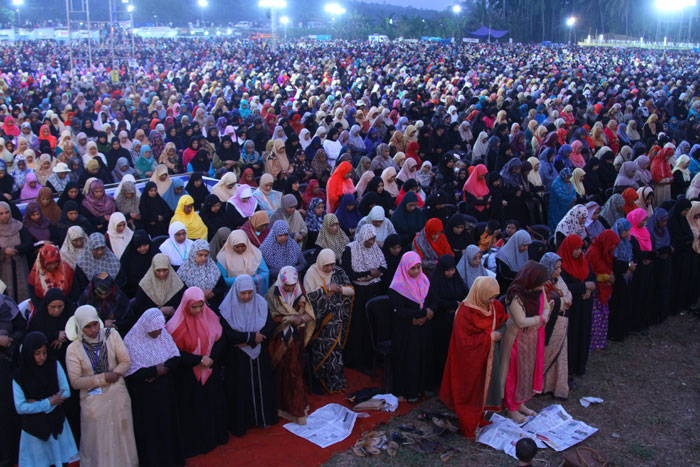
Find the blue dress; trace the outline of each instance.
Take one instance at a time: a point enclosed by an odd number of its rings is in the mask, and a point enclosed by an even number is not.
[[[73,462],[79,459],[79,453],[70,428],[67,419],[64,422],[62,433],[56,438],[50,436],[48,440],[44,441],[31,435],[23,430],[20,439],[19,459],[18,466],[47,466]],[[48,398],[35,402],[28,402],[20,385],[13,380],[14,402],[18,415],[31,414],[44,412],[49,413],[55,409],[50,403]],[[64,397],[70,397],[70,392],[68,381],[61,364],[56,362],[59,387]]]
[[[257,287],[257,293],[264,296],[269,287],[269,269],[262,257],[259,266],[254,275],[252,275]],[[225,267],[218,261],[216,263],[221,273],[225,283],[228,287],[232,286],[237,276],[229,276]]]
[[[558,176],[551,185],[550,194],[548,216],[548,224],[552,231],[555,231],[558,224],[567,212],[571,209],[573,201],[576,199],[576,192],[571,183],[563,180]]]

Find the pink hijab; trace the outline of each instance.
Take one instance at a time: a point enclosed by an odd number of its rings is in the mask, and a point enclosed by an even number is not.
[[[165,327],[170,334],[180,350],[189,353],[202,356],[209,356],[215,342],[221,337],[223,330],[218,317],[206,304],[203,291],[197,287],[190,287],[184,293],[181,301],[176,311]],[[212,368],[205,368],[200,365],[196,365],[192,368],[196,378],[203,386],[212,373]],[[190,304],[203,300],[204,304],[202,312],[196,316],[192,316],[187,310]]]
[[[652,251],[652,243],[648,229],[645,227],[637,227],[644,219],[648,217],[648,213],[644,209],[638,208],[632,211],[627,215],[627,219],[632,226],[630,232],[631,236],[637,239],[638,242],[642,251]]]
[[[389,287],[403,296],[419,304],[422,308],[429,289],[430,283],[426,275],[421,271],[417,278],[411,278],[408,270],[417,264],[421,264],[421,257],[415,252],[411,251],[404,254],[400,262],[397,270]]]
[[[581,154],[581,149],[582,151],[583,143],[579,140],[575,140],[571,145],[573,152],[569,155],[569,159],[573,166],[577,168],[584,168],[586,164],[585,160]]]

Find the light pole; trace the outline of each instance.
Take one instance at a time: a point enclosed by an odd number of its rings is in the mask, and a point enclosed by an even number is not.
[[[573,29],[575,25],[576,19],[573,15],[566,20],[566,23],[569,28],[568,40],[569,44],[571,42],[571,38],[572,30]]]
[[[198,4],[200,8],[201,12],[201,24],[203,28],[204,26],[204,10],[208,5],[208,0],[198,0]]]
[[[280,19],[280,23],[283,24],[284,30],[284,34],[285,42],[287,39],[287,25],[288,25],[290,21],[289,17],[285,16],[282,16]]]
[[[270,16],[271,34],[271,40],[273,49],[275,48],[276,42],[276,30],[277,26],[276,22],[277,18],[277,9],[281,9],[286,8],[287,4],[286,0],[260,0],[258,4],[260,8],[265,8],[269,9]]]
[[[133,19],[134,5],[130,3],[127,7],[127,12],[128,12],[130,16],[131,42],[131,54],[133,57],[135,49],[134,38],[134,23]]]
[[[456,36],[457,36],[457,32],[459,31],[460,15],[462,11],[462,9],[461,5],[457,4],[456,4],[451,7],[451,10],[454,15],[454,29],[453,36]],[[455,42],[458,38],[454,37]]]
[[[18,30],[20,26],[20,6],[24,4],[24,0],[12,0],[12,3],[14,7],[15,5],[16,17],[16,22],[15,29]]]
[[[336,16],[341,16],[346,13],[346,9],[341,5],[337,3],[329,3],[324,6],[324,11],[330,15],[331,15],[331,20],[334,24]]]

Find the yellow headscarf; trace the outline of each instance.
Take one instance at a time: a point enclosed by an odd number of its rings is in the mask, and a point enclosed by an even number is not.
[[[179,199],[177,207],[170,223],[181,222],[186,226],[187,236],[190,240],[201,239],[207,240],[208,229],[197,212],[193,210],[189,215],[185,214],[183,207],[194,204],[193,198],[189,195],[184,195]]]

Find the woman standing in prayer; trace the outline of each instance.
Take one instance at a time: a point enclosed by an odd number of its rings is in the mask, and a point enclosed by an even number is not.
[[[320,198],[313,198],[308,206],[307,214],[305,219],[305,223],[308,230],[307,246],[311,247],[315,244],[322,226],[325,213],[325,202]]]
[[[453,255],[452,249],[443,232],[443,225],[441,220],[437,218],[431,218],[426,223],[424,227],[415,238],[413,242],[413,250],[418,253],[422,261],[422,268],[428,273],[435,269],[439,258],[443,255]]]
[[[132,310],[136,317],[140,316],[144,311],[150,308],[159,308],[166,317],[170,317],[181,300],[185,287],[182,281],[173,269],[167,256],[161,253],[157,253],[153,258],[149,269],[139,282],[134,301],[132,305]]]
[[[166,324],[165,329],[172,337],[180,352],[180,365],[174,372],[175,393],[180,421],[180,437],[185,458],[209,452],[221,444],[225,444],[227,440],[224,399],[224,390],[221,372],[225,354],[226,344],[219,318],[207,305],[202,290],[196,287],[190,287],[184,293],[180,304],[170,320]]]
[[[653,261],[653,284],[655,284],[655,292],[653,295],[653,302],[652,309],[654,310],[651,320],[651,324],[660,324],[670,315],[670,306],[672,299],[671,294],[673,273],[671,256],[673,252],[670,235],[667,225],[669,221],[669,212],[660,207],[655,209],[646,227],[650,234],[653,249],[655,253],[655,257]]]
[[[62,260],[60,252],[57,247],[51,244],[45,244],[40,250],[37,258],[26,280],[29,290],[29,294],[32,299],[35,309],[38,309],[41,302],[49,290],[53,288],[61,289],[66,296],[72,296],[73,300],[77,295],[77,287],[74,294],[74,271],[67,263]]]
[[[129,315],[129,299],[117,286],[114,279],[109,274],[102,272],[92,277],[90,282],[84,290],[77,301],[78,305],[91,305],[96,309],[101,320],[105,328],[112,328],[125,334],[134,322]]]
[[[306,424],[308,404],[304,379],[305,349],[315,329],[315,319],[313,310],[305,295],[298,278],[298,272],[291,265],[281,269],[276,282],[265,295],[275,327],[268,345],[272,368],[275,376],[276,400],[279,416],[302,425]]]
[[[234,196],[238,188],[236,174],[231,172],[228,172],[223,175],[223,177],[212,187],[211,194],[216,195],[220,202],[224,203],[228,201],[233,196]]]
[[[105,329],[99,319],[97,312],[92,306],[85,305],[78,308],[66,324],[65,334],[72,342],[68,347],[66,356],[68,377],[73,388],[80,391],[81,419],[80,464],[87,466],[106,466],[121,467],[138,465],[138,458],[133,431],[131,401],[124,381],[122,377],[130,368],[129,353],[118,332],[111,329]]]
[[[165,319],[161,311],[156,308],[149,308],[139,319],[123,340],[129,354],[132,366],[124,376],[131,397],[134,432],[139,460],[142,465],[157,466],[184,465],[185,461],[182,454],[179,423],[180,418],[177,410],[174,374],[180,362],[180,353],[172,337],[165,328]]]
[[[210,304],[218,304],[223,298],[228,289],[216,264],[209,254],[210,248],[209,244],[204,240],[198,238],[193,244],[183,265],[178,269],[177,274],[187,287],[198,287],[204,292],[205,298]]]
[[[639,208],[632,211],[626,216],[631,225],[630,239],[633,249],[634,260],[637,265],[631,284],[631,296],[634,313],[629,324],[631,332],[646,332],[651,321],[653,298],[653,293],[657,292],[653,279],[653,266],[652,261],[655,256],[650,234],[646,227],[649,216],[644,209]]]
[[[143,223],[147,232],[154,238],[162,235],[166,235],[168,231],[168,226],[173,212],[163,198],[159,195],[156,183],[149,181],[145,186],[139,202],[139,212]]]
[[[119,260],[126,250],[133,236],[133,232],[127,225],[125,216],[120,212],[115,212],[110,216],[106,236],[106,240],[109,247]]]
[[[318,380],[326,392],[330,394],[339,393],[347,388],[347,383],[345,377],[342,351],[346,344],[351,319],[354,290],[344,270],[336,265],[335,255],[333,250],[327,248],[320,251],[315,263],[307,271],[304,278],[304,287],[308,299],[312,306],[316,319],[316,333],[310,342],[313,374]]]
[[[380,284],[382,275],[386,272],[386,263],[382,252],[376,241],[376,231],[373,225],[364,225],[358,233],[356,240],[350,243],[345,249],[342,256],[342,264],[345,271],[352,282],[355,292],[353,304],[353,318],[350,324],[348,343],[343,355],[345,366],[362,370],[366,370],[372,367],[373,346],[369,332],[370,327],[365,312],[365,305],[371,298],[380,295]]]
[[[630,240],[631,224],[623,217],[614,222],[612,229],[618,236],[620,240],[614,252],[613,272],[616,278],[613,288],[613,292],[608,304],[609,311],[608,328],[608,337],[614,341],[622,341],[627,336],[632,312],[631,284],[636,265],[634,261],[633,250]]]
[[[572,303],[569,314],[568,343],[568,357],[569,375],[584,376],[591,342],[593,293],[596,288],[596,277],[583,254],[584,241],[579,236],[574,234],[567,237],[560,246],[557,253],[562,260],[562,271],[561,275],[572,295]]]
[[[597,278],[597,289],[594,293],[592,320],[591,343],[591,350],[604,349],[606,345],[608,326],[609,310],[608,303],[613,291],[613,286],[616,278],[613,272],[614,260],[614,252],[621,239],[613,230],[605,230],[596,239],[586,252],[585,257]]]
[[[417,233],[421,231],[426,223],[426,218],[424,212],[417,207],[418,203],[418,196],[413,192],[409,192],[403,198],[400,204],[391,217],[392,224],[401,238],[402,244],[406,249],[410,249],[411,245]]]
[[[528,261],[519,272],[506,293],[506,304],[508,308],[508,318],[507,330],[503,340],[500,371],[502,380],[505,384],[503,403],[509,416],[517,423],[525,422],[525,416],[534,416],[537,414],[524,404],[535,395],[543,392],[544,355],[545,351],[545,325],[548,321],[553,303],[548,301],[543,288],[551,277],[547,267],[533,261]]]
[[[229,430],[236,436],[243,436],[249,426],[257,426],[266,427],[277,423],[277,407],[275,401],[275,386],[268,347],[268,341],[274,332],[274,323],[268,311],[268,305],[264,298],[257,293],[255,282],[248,274],[238,276],[220,306],[221,323],[227,339],[227,344],[224,381],[226,385],[226,415]],[[290,388],[286,387],[282,390],[299,390],[299,388]]]
[[[432,368],[433,361],[431,321],[434,315],[433,310],[424,306],[430,283],[428,279],[421,269],[421,258],[416,252],[407,252],[403,256],[387,293],[395,310],[392,339],[391,354],[393,374],[392,393],[403,399],[413,401],[432,388],[433,378]]]
[[[15,373],[12,385],[15,409],[20,416],[22,429],[19,448],[19,465],[61,465],[79,460],[78,450],[66,417],[66,413],[63,404],[70,396],[69,384],[62,366],[52,357],[48,355],[49,340],[42,332],[30,332],[23,339],[19,361],[19,368]]]
[[[249,219],[241,226],[241,230],[245,232],[253,246],[259,248],[269,233],[270,231],[270,221],[266,211],[259,211],[251,215]]]
[[[18,303],[29,297],[26,279],[29,272],[27,256],[33,249],[33,241],[31,235],[20,221],[13,218],[8,204],[2,200],[0,204],[0,278],[7,286],[6,294]]]
[[[455,313],[460,303],[467,296],[467,290],[462,279],[456,269],[455,258],[451,255],[442,255],[438,260],[437,265],[430,277],[430,287],[425,302],[427,307],[434,311],[434,316],[432,320],[432,326],[434,349],[434,364],[435,386],[439,386],[442,379],[455,317]]]
[[[142,230],[136,230],[133,235],[131,240],[120,260],[121,270],[117,281],[121,286],[125,294],[129,297],[133,297],[136,295],[138,284],[150,267],[153,256],[157,253],[157,249],[154,248],[146,231]]]
[[[372,224],[377,232],[376,240],[380,247],[382,247],[386,238],[390,235],[396,233],[393,225],[389,219],[385,215],[384,209],[380,206],[374,206],[370,211],[368,215],[362,218],[357,225],[358,231],[364,224]]]
[[[177,268],[183,264],[192,245],[193,241],[188,238],[187,233],[187,229],[184,223],[180,222],[175,222],[169,225],[168,232],[169,239],[165,240],[160,246],[160,251],[169,257],[171,265]]]
[[[322,226],[316,241],[315,245],[323,249],[329,249],[333,251],[336,256],[336,260],[340,262],[343,252],[350,241],[346,234],[341,228],[337,216],[334,214],[330,213],[325,215]]]
[[[199,212],[200,217],[206,226],[208,231],[207,240],[211,241],[219,229],[224,228],[229,228],[229,234],[230,232],[229,224],[231,224],[230,219],[226,212],[225,206],[216,195],[210,194],[205,199]]]
[[[228,237],[224,246],[219,252],[216,257],[217,261],[217,265],[227,286],[232,286],[236,278],[241,275],[248,275],[252,277],[256,284],[257,290],[261,293],[265,293],[268,288],[269,270],[264,260],[262,252],[256,247],[252,245],[246,234],[241,230],[234,230]]]
[[[301,249],[308,234],[308,229],[301,215],[297,209],[299,205],[295,196],[291,194],[283,195],[280,207],[276,210],[270,218],[270,221],[273,225],[273,230],[276,222],[280,220],[285,221],[288,226],[289,234],[292,240],[298,244]]]
[[[689,305],[694,305],[690,301],[689,289],[693,287],[693,275],[695,252],[693,248],[694,244],[694,235],[688,217],[692,204],[689,200],[682,198],[677,200],[669,212],[669,220],[668,227],[671,238],[671,243],[674,249],[673,260],[673,280],[671,310],[674,314],[687,309]]]
[[[302,271],[306,265],[301,249],[297,243],[290,238],[288,224],[283,220],[278,220],[273,225],[268,236],[261,245],[260,250],[269,269],[269,277],[275,279],[282,267],[291,265],[295,267],[298,271]]]
[[[576,199],[576,192],[570,181],[572,174],[570,169],[565,167],[561,171],[552,183],[550,191],[550,199],[548,209],[548,224],[550,229],[554,230],[561,219],[569,210]]]
[[[90,235],[85,250],[79,258],[76,264],[75,279],[80,290],[84,289],[92,277],[99,273],[105,272],[116,279],[120,271],[121,264],[112,251],[107,248],[104,235],[96,232]]]
[[[568,313],[572,300],[571,294],[568,289],[565,282],[561,279],[561,258],[553,252],[547,252],[540,261],[547,269],[550,274],[550,280],[545,285],[545,292],[548,300],[554,301],[555,306],[551,311],[549,320],[545,329],[545,345],[543,394],[551,393],[556,397],[564,399],[568,398],[568,353],[567,349]]]
[[[501,290],[507,290],[514,278],[529,259],[528,252],[529,246],[532,242],[530,234],[523,230],[520,230],[515,232],[504,246],[496,253],[497,277]]]
[[[468,245],[465,253],[462,257],[457,265],[456,269],[460,279],[462,280],[467,290],[470,290],[473,284],[478,277],[487,276],[493,276],[493,274],[484,267],[482,261],[482,253],[480,249],[477,245]]]
[[[188,240],[204,239],[208,239],[208,229],[197,212],[195,212],[194,199],[189,195],[184,195],[179,200],[174,214],[170,221],[171,225],[176,223],[180,223],[184,224],[186,231]]]
[[[327,199],[326,204],[328,212],[335,212],[339,204],[341,197],[345,194],[352,194],[356,191],[354,185],[351,179],[352,173],[352,165],[346,161],[340,164],[333,172],[326,186]]]
[[[486,410],[500,411],[503,392],[499,369],[500,361],[499,342],[505,332],[507,317],[502,304],[498,300],[500,292],[497,280],[491,277],[478,277],[474,282],[467,296],[460,304],[455,315],[454,327],[449,343],[449,349],[441,386],[440,399],[449,408],[456,412],[462,434],[469,439],[475,440],[477,427],[487,424],[484,417]]]
[[[570,209],[558,224],[555,233],[556,244],[560,244],[567,236],[575,234],[586,240],[587,236],[587,232],[585,226],[588,216],[588,212],[585,206],[578,204]]]

